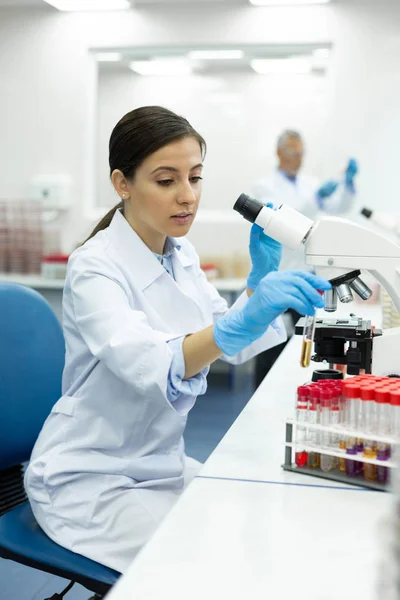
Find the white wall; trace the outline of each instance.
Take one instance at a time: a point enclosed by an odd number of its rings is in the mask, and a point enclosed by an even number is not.
[[[320,150],[321,134],[325,126],[326,104],[325,91],[326,77],[307,76],[273,79],[253,74],[220,74],[212,76],[193,76],[181,78],[143,77],[136,75],[127,68],[100,69],[98,93],[98,123],[97,200],[100,206],[109,207],[117,203],[118,199],[109,180],[108,157],[108,141],[112,129],[121,116],[140,105],[161,104],[187,117],[206,139],[208,148],[203,177],[203,191],[199,216],[192,229],[190,237],[201,256],[217,254],[230,255],[235,252],[247,253],[248,225],[237,214],[237,221],[224,227],[200,221],[204,210],[225,210],[231,213],[233,204],[241,192],[250,193],[254,182],[276,166],[275,143],[278,134],[289,126],[303,132],[309,148],[305,167],[314,172],[320,171],[322,163]],[[295,96],[296,102],[290,101]]]
[[[397,211],[397,142],[399,135],[400,68],[395,64],[400,48],[400,4],[395,0],[362,0],[340,4],[293,9],[275,9],[233,6],[228,10],[223,6],[195,8],[193,12],[183,8],[162,10],[158,7],[138,10],[128,14],[76,15],[58,13],[50,9],[34,11],[0,9],[0,196],[25,196],[31,176],[40,173],[68,173],[74,180],[74,208],[66,223],[64,241],[67,248],[85,234],[90,224],[89,211],[93,181],[88,145],[90,131],[87,118],[94,82],[94,74],[87,50],[91,47],[205,44],[333,42],[335,46],[329,80],[329,123],[322,133],[323,145],[320,149],[320,161],[315,166],[323,177],[340,168],[344,156],[351,154],[359,157],[361,168],[359,183],[361,203]],[[297,100],[288,98],[288,106]]]
[[[319,172],[322,165],[322,157],[319,149],[325,122],[327,104],[325,94],[326,78],[319,76],[299,76],[271,78],[249,73],[227,73],[207,76],[195,75],[184,77],[143,77],[135,74],[127,68],[113,71],[108,68],[100,71],[98,94],[99,161],[98,168],[98,205],[109,206],[114,200],[108,177],[108,141],[113,127],[125,113],[139,106],[160,104],[186,116],[207,141],[208,149],[205,165],[202,206],[207,209],[217,208],[230,209],[235,194],[242,189],[247,190],[255,179],[276,165],[276,139],[283,129],[289,127],[301,130],[307,140],[306,169]],[[296,94],[296,102],[291,101]]]
[[[335,12],[335,38],[337,42],[333,53],[329,95],[330,105],[327,134],[326,163],[334,162],[348,149],[358,157],[361,165],[361,176],[359,181],[360,201],[377,209],[391,211],[400,216],[400,195],[397,183],[397,176],[400,152],[397,141],[400,135],[400,1],[356,2],[341,6]]]

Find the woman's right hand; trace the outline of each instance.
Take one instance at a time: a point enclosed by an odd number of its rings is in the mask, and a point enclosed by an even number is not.
[[[253,322],[265,327],[281,314],[290,308],[303,315],[313,315],[316,308],[323,308],[324,302],[318,290],[328,290],[332,287],[328,281],[310,273],[298,271],[282,271],[270,273],[262,279],[259,285],[261,289],[257,289],[243,308],[245,326],[251,328]]]
[[[253,294],[241,310],[230,312],[216,322],[214,329],[214,340],[223,353],[229,356],[233,356],[259,338],[279,315],[291,308],[304,315],[313,315],[316,308],[324,307],[324,302],[318,290],[325,291],[331,289],[331,284],[326,280],[307,272],[295,271],[271,272],[261,280]]]

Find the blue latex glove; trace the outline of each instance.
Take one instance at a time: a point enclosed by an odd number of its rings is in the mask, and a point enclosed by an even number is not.
[[[323,199],[327,198],[333,194],[336,190],[340,182],[332,180],[328,180],[319,188],[317,192],[317,196],[321,199]]]
[[[359,170],[357,161],[353,158],[351,158],[348,163],[348,165],[345,172],[345,182],[348,187],[353,187],[354,185],[354,178],[356,174],[357,174]]]
[[[230,312],[219,319],[214,326],[214,341],[226,356],[233,356],[248,346],[263,335],[272,322],[282,313],[291,308],[304,315],[313,315],[316,307],[321,308],[325,305],[323,299],[317,290],[326,290],[331,289],[331,284],[326,280],[307,272],[295,271],[271,272],[261,280],[255,291],[241,310]]]
[[[251,290],[255,290],[261,279],[271,272],[278,270],[282,255],[282,245],[265,234],[261,227],[254,223],[251,228],[249,249],[252,263],[252,268],[246,284]],[[272,208],[272,204],[267,204],[268,207]]]

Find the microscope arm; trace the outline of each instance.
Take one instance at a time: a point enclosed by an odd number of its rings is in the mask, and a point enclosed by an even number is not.
[[[371,231],[357,224],[342,218],[326,217],[315,223],[305,242],[306,263],[315,267],[317,274],[330,280],[337,278],[358,269],[369,271],[382,285],[390,296],[398,311],[400,312],[400,247],[380,234]]]
[[[314,266],[317,274],[332,281],[339,277],[343,277],[357,269],[362,269],[371,273],[382,285],[390,296],[398,311],[400,312],[400,247],[380,234],[371,231],[355,223],[340,218],[328,217],[322,219],[314,225],[305,242],[306,263]],[[373,338],[372,373],[379,375],[400,374],[400,327],[384,331],[383,336]]]

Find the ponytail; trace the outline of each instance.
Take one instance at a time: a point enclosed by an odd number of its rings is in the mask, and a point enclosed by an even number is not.
[[[124,207],[124,202],[120,201],[117,205],[112,208],[100,221],[95,227],[89,236],[84,243],[85,243],[93,237],[99,232],[107,228],[110,224],[116,212]]]

